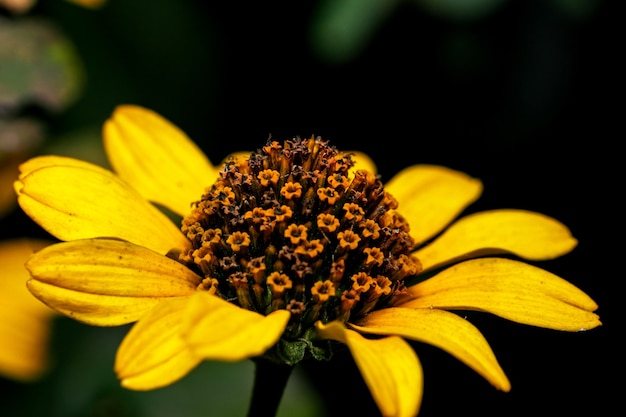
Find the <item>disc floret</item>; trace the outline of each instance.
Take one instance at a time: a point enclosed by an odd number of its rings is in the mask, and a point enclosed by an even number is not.
[[[245,159],[241,158],[227,160],[218,178],[192,207],[192,212],[182,221],[182,231],[192,243],[192,248],[180,255],[180,259],[204,278],[197,289],[209,292],[245,308],[265,315],[277,309],[288,309],[292,318],[283,336],[282,342],[308,339],[315,321],[355,320],[373,310],[391,305],[405,291],[404,278],[418,274],[421,268],[419,261],[410,255],[413,245],[407,222],[396,212],[397,202],[384,188],[379,178],[366,170],[353,170],[355,163],[350,154],[342,154],[317,136],[306,139],[295,138],[283,142],[271,141]]]

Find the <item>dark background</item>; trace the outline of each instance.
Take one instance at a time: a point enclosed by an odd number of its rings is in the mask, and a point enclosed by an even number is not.
[[[622,408],[617,389],[622,387],[623,358],[619,341],[618,286],[625,276],[619,262],[622,256],[622,125],[617,118],[623,114],[622,94],[621,37],[614,2],[602,1],[578,14],[566,11],[557,1],[503,1],[491,11],[473,19],[452,18],[409,3],[398,2],[358,50],[331,59],[311,39],[321,2],[202,2],[165,0],[161,2],[112,0],[102,11],[85,10],[61,1],[40,1],[31,14],[53,18],[73,41],[84,61],[88,82],[83,97],[61,114],[41,114],[49,125],[51,141],[79,129],[98,129],[117,103],[133,103],[152,108],[182,128],[216,163],[230,152],[262,146],[269,136],[281,140],[294,136],[320,135],[342,149],[359,149],[374,157],[384,181],[407,165],[419,163],[442,164],[483,179],[485,195],[467,211],[509,207],[538,211],[563,221],[580,241],[578,248],[562,259],[536,264],[578,285],[598,303],[603,327],[584,333],[563,333],[518,325],[483,314],[469,317],[488,339],[512,384],[511,393],[499,393],[474,372],[444,352],[423,344],[414,344],[424,368],[425,388],[421,416],[481,415],[486,416],[533,415],[603,416]],[[319,415],[379,415],[350,357],[344,360],[302,367],[329,407]],[[125,405],[125,394],[109,381],[111,388],[100,393],[76,415],[144,415]],[[110,329],[91,329],[61,321],[57,338],[54,347],[62,359],[100,330],[115,340],[122,335]],[[8,409],[17,410],[16,402],[35,395],[50,396],[47,385],[59,382],[55,377],[31,387],[4,383],[15,396]],[[20,231],[35,235],[40,232],[18,211],[4,222],[21,222]],[[233,386],[232,393],[245,403],[250,391]],[[217,399],[206,393],[206,411]],[[75,331],[83,334],[69,347]]]

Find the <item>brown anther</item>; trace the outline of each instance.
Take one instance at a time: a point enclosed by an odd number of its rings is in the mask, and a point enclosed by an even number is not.
[[[220,259],[219,261],[219,265],[224,271],[228,272],[233,269],[237,269],[239,266],[237,263],[235,254],[231,256],[226,256]]]
[[[252,184],[252,178],[250,175],[241,173],[242,172],[235,172],[234,174],[234,178],[232,181],[231,185],[240,187],[245,185],[246,186],[251,186]]]
[[[288,262],[295,258],[294,254],[294,250],[291,246],[285,245],[278,251],[278,256],[279,258]]]
[[[244,218],[243,216],[239,214],[239,208],[233,205],[228,205],[230,206],[224,206],[222,209],[227,218],[230,218],[229,223],[233,226],[244,223]]]

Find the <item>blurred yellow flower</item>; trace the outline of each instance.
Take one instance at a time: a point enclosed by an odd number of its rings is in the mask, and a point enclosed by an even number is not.
[[[0,0],[0,6],[14,13],[25,13],[33,7],[37,0]],[[65,0],[72,3],[88,8],[98,8],[103,6],[108,0]]]
[[[18,239],[0,242],[0,263],[2,270],[0,277],[0,338],[0,375],[14,380],[27,382],[32,381],[43,375],[49,366],[49,341],[52,318],[57,314],[38,300],[27,289],[25,283],[29,275],[23,264],[33,253],[50,243],[29,239]]]
[[[16,204],[15,193],[12,186],[20,161],[13,158],[3,158],[0,154],[0,218],[15,209]]]
[[[36,157],[23,164],[15,187],[21,208],[51,234],[64,241],[36,253],[26,265],[32,276],[27,288],[56,311],[91,325],[112,326],[136,322],[118,349],[115,370],[124,387],[143,391],[169,385],[186,375],[203,360],[237,361],[249,358],[292,366],[305,359],[329,360],[333,349],[348,346],[383,416],[415,416],[420,409],[423,387],[421,362],[405,338],[437,346],[464,362],[498,389],[509,392],[511,385],[485,338],[470,322],[449,310],[482,310],[519,323],[566,331],[586,330],[601,326],[594,301],[581,290],[557,276],[529,264],[495,255],[507,254],[531,261],[549,260],[570,252],[578,242],[559,221],[535,212],[509,209],[473,213],[452,223],[482,192],[482,182],[463,173],[439,166],[415,165],[402,170],[383,187],[372,159],[358,152],[340,152],[319,138],[270,141],[252,154],[237,154],[215,167],[181,130],[148,109],[127,105],[118,107],[104,125],[104,145],[114,172],[83,161],[57,156]],[[182,218],[180,228],[158,208],[163,207]]]

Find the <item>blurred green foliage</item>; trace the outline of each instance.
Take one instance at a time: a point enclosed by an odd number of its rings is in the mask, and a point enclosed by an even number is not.
[[[110,0],[102,9],[90,10],[62,0],[40,0],[27,15],[0,14],[0,156],[11,154],[11,161],[1,158],[9,187],[19,161],[34,153],[54,153],[73,156],[106,165],[99,129],[116,104],[135,103],[154,109],[186,131],[215,162],[229,152],[246,149],[276,133],[309,134],[318,127],[379,157],[383,174],[388,174],[410,162],[454,162],[457,169],[471,168],[481,175],[496,167],[491,186],[503,170],[521,167],[519,184],[547,183],[553,201],[566,192],[555,178],[544,178],[535,166],[528,168],[524,158],[550,148],[543,135],[533,135],[569,101],[597,88],[567,82],[588,69],[571,68],[583,59],[609,70],[602,54],[581,57],[571,52],[581,45],[580,28],[571,23],[590,21],[604,2],[593,0],[518,1],[510,0],[325,0],[247,4],[180,0]],[[175,385],[149,393],[123,390],[112,371],[116,348],[129,328],[92,328],[61,317],[55,323],[52,351],[56,361],[50,373],[39,382],[24,385],[1,379],[2,401],[0,414],[10,416],[88,417],[243,416],[247,407],[253,374],[252,363],[206,363]],[[279,414],[285,417],[327,417],[330,394],[345,400],[345,404],[332,401],[337,415],[375,415],[360,379],[350,379],[345,365],[319,367],[326,372],[313,386],[308,374],[298,371],[291,378]],[[434,395],[430,389],[454,387],[477,407],[497,409],[503,398],[452,365],[459,378],[451,381],[449,368],[440,369],[424,360],[427,371],[426,396]],[[38,229],[17,213],[5,220],[5,234],[36,234]],[[558,144],[576,148],[558,124],[557,135],[547,134]],[[552,395],[553,384],[542,390],[543,381],[532,382],[532,396]],[[561,116],[575,127],[594,109],[583,109],[579,114]],[[515,201],[518,191],[502,188],[497,204]],[[532,409],[533,401],[516,397],[519,387],[508,398]],[[557,178],[571,180],[572,172],[554,168]],[[599,50],[602,44],[590,40],[586,50]],[[539,192],[534,208],[543,212],[543,201]],[[326,389],[324,398],[317,393],[322,383]],[[481,397],[474,400],[472,389],[480,391]],[[517,362],[510,354],[508,370]],[[498,344],[498,332],[488,338]]]
[[[348,62],[362,53],[375,36],[377,32],[386,22],[392,14],[399,12],[400,7],[409,4],[441,19],[459,22],[472,22],[488,17],[509,0],[388,0],[384,1],[374,0],[319,0],[311,20],[310,38],[312,47],[319,58],[327,62],[336,64]],[[594,0],[550,0],[562,12],[577,18],[587,18],[592,15],[598,2]]]
[[[52,21],[39,18],[25,18],[12,21],[0,17],[0,85],[0,108],[6,112],[10,109],[28,105],[37,105],[55,112],[59,112],[75,102],[80,95],[84,84],[84,77],[82,63],[77,55],[73,44],[56,26]]]

